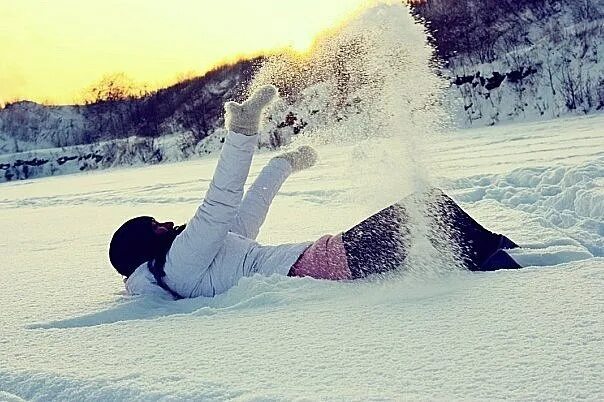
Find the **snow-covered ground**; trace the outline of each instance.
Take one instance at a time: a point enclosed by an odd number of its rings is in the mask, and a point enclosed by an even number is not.
[[[369,282],[341,283],[281,277],[253,277],[217,298],[170,301],[125,297],[120,278],[108,264],[107,245],[112,232],[125,218],[144,213],[181,222],[191,216],[208,185],[216,159],[98,172],[9,183],[0,186],[0,270],[0,400],[283,400],[306,399],[350,400],[503,399],[604,399],[604,221],[604,115],[461,131],[439,138],[422,157],[433,179],[484,225],[527,246],[524,255],[534,266],[522,270],[475,274],[433,266]],[[357,179],[359,149],[333,146],[319,147],[321,161],[316,167],[291,177],[276,200],[260,237],[262,242],[277,243],[313,239],[324,233],[342,231],[407,190],[389,187],[387,178]],[[252,177],[273,154],[258,154],[252,169]]]

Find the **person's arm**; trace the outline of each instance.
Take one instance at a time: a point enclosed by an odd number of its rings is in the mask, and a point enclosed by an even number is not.
[[[172,245],[177,248],[172,251],[171,255],[188,256],[194,260],[196,265],[207,267],[215,257],[229,230],[232,225],[243,195],[243,188],[248,174],[257,140],[257,136],[247,136],[229,131],[227,136],[211,183],[203,201],[186,227]],[[178,249],[184,249],[180,253]]]
[[[175,239],[170,249],[170,257],[176,265],[192,265],[199,268],[195,271],[201,275],[205,273],[223,245],[227,234],[232,226],[242,198],[244,185],[248,175],[253,155],[257,142],[257,134],[261,110],[276,96],[276,87],[266,86],[261,88],[242,104],[228,102],[225,106],[226,111],[225,124],[228,131],[212,181],[203,201],[186,227]],[[193,281],[198,278],[186,278]]]
[[[316,162],[317,157],[316,152],[311,148],[307,146],[299,148],[295,151],[283,154],[272,159],[262,170],[254,182],[247,191],[241,204],[233,226],[231,231],[251,239],[255,239],[259,232],[260,228],[264,222],[271,204],[282,185],[292,172],[296,172],[311,166]]]

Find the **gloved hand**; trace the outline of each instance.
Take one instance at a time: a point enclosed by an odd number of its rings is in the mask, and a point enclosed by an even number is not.
[[[278,92],[276,87],[272,85],[265,85],[256,90],[246,101],[241,104],[231,101],[225,103],[225,128],[230,131],[250,136],[254,135],[258,133],[260,119],[262,111],[274,98]]]
[[[308,146],[301,146],[294,151],[288,152],[275,157],[275,159],[282,159],[287,160],[290,164],[292,168],[292,172],[297,172],[303,170],[312,166],[316,163],[318,155],[316,151],[312,147]]]

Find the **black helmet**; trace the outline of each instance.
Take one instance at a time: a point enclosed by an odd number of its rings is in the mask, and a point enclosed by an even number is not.
[[[160,243],[152,228],[153,218],[148,216],[141,216],[127,221],[115,232],[110,243],[109,252],[110,261],[114,268],[122,275],[128,277],[143,263],[154,259],[160,248]]]

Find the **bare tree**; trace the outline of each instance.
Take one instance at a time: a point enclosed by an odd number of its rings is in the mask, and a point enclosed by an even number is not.
[[[103,76],[100,81],[92,85],[86,89],[83,96],[83,100],[85,104],[89,104],[103,102],[120,101],[138,98],[142,97],[148,93],[147,85],[143,84],[138,84],[131,78],[124,73],[114,73]]]

